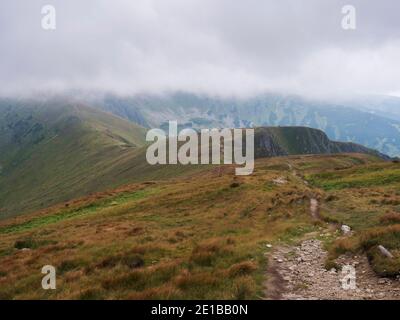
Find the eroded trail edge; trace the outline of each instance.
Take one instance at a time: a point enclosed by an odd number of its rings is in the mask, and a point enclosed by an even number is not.
[[[267,293],[267,299],[302,300],[329,299],[400,299],[400,281],[393,279],[378,278],[370,267],[368,262],[365,256],[360,256],[344,255],[338,258],[336,262],[340,266],[352,266],[356,271],[356,287],[353,289],[343,289],[342,282],[347,273],[333,269],[329,271],[325,269],[324,264],[327,253],[323,248],[322,242],[318,240],[312,239],[303,241],[300,245],[296,246],[286,247],[285,246],[277,248],[272,257],[275,271],[283,281],[276,288],[281,288],[282,291],[273,295]]]
[[[300,300],[361,300],[368,299],[372,300],[381,299],[400,300],[400,279],[393,279],[379,278],[372,270],[365,255],[360,256],[349,254],[340,256],[336,261],[340,270],[333,269],[329,270],[324,269],[327,253],[321,241],[316,239],[309,239],[301,242],[296,246],[277,246],[269,256],[265,287],[265,299]],[[318,199],[310,198],[310,214],[313,219],[320,220]],[[343,266],[353,268],[355,275],[355,287],[351,288],[343,284],[349,274]]]

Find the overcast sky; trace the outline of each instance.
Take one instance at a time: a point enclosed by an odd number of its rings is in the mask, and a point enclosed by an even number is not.
[[[189,0],[0,0],[0,95],[7,95],[45,91],[54,92],[72,89],[111,91],[122,94],[145,92],[158,93],[167,90],[181,90],[208,94],[245,96],[265,91],[279,91],[296,94],[339,96],[358,93],[400,94],[400,1],[393,0]],[[56,7],[57,28],[53,31],[44,31],[41,26],[41,9],[46,3]],[[345,30],[341,27],[342,7],[347,4],[355,5],[357,16],[357,30]]]

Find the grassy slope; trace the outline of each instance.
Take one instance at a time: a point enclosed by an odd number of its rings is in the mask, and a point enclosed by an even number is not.
[[[285,153],[289,155],[304,154],[326,154],[347,153],[351,152],[360,153],[364,153],[386,157],[385,155],[380,155],[375,150],[366,148],[363,146],[352,143],[338,142],[330,140],[323,131],[317,129],[306,127],[292,126],[290,127],[265,127],[257,128],[256,134],[262,135],[264,133],[273,137],[277,145],[279,145]]]
[[[394,276],[400,274],[400,164],[393,162],[378,162],[371,164],[361,164],[355,167],[329,170],[322,172],[313,172],[308,174],[307,178],[312,185],[322,189],[325,194],[325,201],[323,205],[321,214],[328,221],[349,225],[355,232],[354,237],[339,239],[330,245],[330,260],[334,259],[337,255],[347,251],[356,252],[360,250],[365,250],[373,268],[379,274],[385,276]],[[387,259],[378,254],[377,245],[383,245],[394,255],[394,259]]]
[[[30,106],[13,104],[12,108],[7,108],[7,104],[1,105],[0,127],[2,135],[0,142],[0,162],[1,166],[0,183],[0,217],[2,218],[23,213],[81,196],[91,192],[105,190],[132,181],[140,181],[144,179],[166,178],[194,169],[172,166],[153,168],[145,162],[144,129],[120,118],[82,106],[73,106],[57,102],[44,105],[32,102]]]
[[[325,137],[322,135],[316,135],[321,132],[314,129],[310,129],[302,127],[277,127],[273,128],[267,128],[277,139],[280,145],[290,154],[299,154],[307,152],[311,152],[312,148],[318,149],[319,145],[326,145],[327,139],[322,139]]]
[[[21,214],[94,192],[103,190],[136,181],[165,179],[195,171],[203,170],[204,166],[149,166],[145,159],[144,129],[125,120],[81,105],[77,106],[61,100],[55,100],[42,103],[27,100],[21,102],[0,100],[0,219]],[[321,131],[302,127],[288,128],[257,128],[258,131],[265,131],[276,137],[276,142],[289,154],[327,152],[325,144],[330,142]]]
[[[392,163],[383,163],[369,156],[356,154],[331,156],[300,156],[257,160],[255,173],[251,176],[235,177],[232,167],[210,168],[205,171],[170,181],[134,184],[118,190],[98,194],[33,214],[1,222],[0,227],[0,298],[64,298],[85,299],[89,298],[136,299],[165,298],[232,299],[257,298],[263,294],[262,283],[264,279],[266,244],[293,242],[307,232],[319,231],[322,226],[311,219],[309,212],[309,197],[313,195],[325,199],[326,191],[303,184],[300,175],[317,175],[324,171],[356,170],[370,166],[390,167]],[[45,291],[40,288],[41,277],[40,268],[47,263],[57,267],[58,277],[57,291]],[[272,180],[283,176],[288,182],[282,185],[275,185]]]

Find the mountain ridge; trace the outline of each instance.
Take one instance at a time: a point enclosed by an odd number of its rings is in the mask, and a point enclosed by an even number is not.
[[[307,127],[297,126],[284,126],[280,127],[255,127],[255,152],[256,158],[293,155],[300,154],[326,154],[349,153],[362,153],[376,156],[385,160],[390,160],[390,157],[377,151],[355,143],[335,141],[330,140],[326,134],[321,130]]]
[[[146,162],[147,144],[145,138],[146,129],[119,117],[81,104],[53,100],[43,103],[24,101],[14,104],[9,102],[0,104],[1,113],[0,118],[0,216],[3,218],[46,207],[95,192],[102,191],[129,183],[143,181],[168,179],[202,170],[205,166],[161,165],[152,166]],[[347,152],[360,152],[383,158],[381,154],[361,146],[345,143],[331,142],[321,130],[302,127],[277,127],[275,128],[256,128],[255,140],[256,158],[301,154]]]
[[[107,95],[103,98],[90,102],[95,104],[97,108],[107,111],[149,128],[166,128],[169,120],[177,120],[182,127],[203,128],[213,127],[222,128],[232,128],[266,126],[305,126],[323,130],[332,140],[358,143],[392,156],[400,156],[400,121],[393,118],[388,113],[386,118],[383,113],[372,112],[366,108],[362,109],[359,102],[327,102],[290,95],[266,94],[248,98],[223,98],[179,92],[161,95],[140,95],[129,97],[121,97],[113,95]],[[373,105],[377,108],[377,102]],[[398,104],[400,109],[400,98]]]

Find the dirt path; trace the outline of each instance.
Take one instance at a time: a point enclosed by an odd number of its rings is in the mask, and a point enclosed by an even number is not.
[[[355,288],[343,287],[341,282],[351,273],[347,272],[338,272],[335,270],[327,271],[324,267],[327,252],[322,247],[322,243],[318,240],[311,239],[303,241],[299,246],[286,247],[284,246],[277,248],[271,257],[272,261],[269,269],[272,269],[273,273],[267,275],[271,278],[266,284],[266,293],[267,299],[302,300],[329,299],[400,299],[400,280],[386,279],[377,277],[371,269],[366,258],[362,256],[357,256],[345,255],[338,258],[337,263],[341,266],[350,266],[354,268],[355,272]]]
[[[386,279],[377,277],[371,268],[365,256],[342,255],[336,261],[343,271],[331,270],[326,270],[324,264],[326,260],[327,254],[321,241],[313,239],[303,240],[298,246],[279,246],[268,256],[267,280],[265,284],[265,293],[266,299],[301,300],[322,300],[381,299],[400,300],[400,279]],[[313,219],[320,220],[318,199],[312,198],[310,202],[310,213]],[[348,280],[354,275],[354,280]]]

